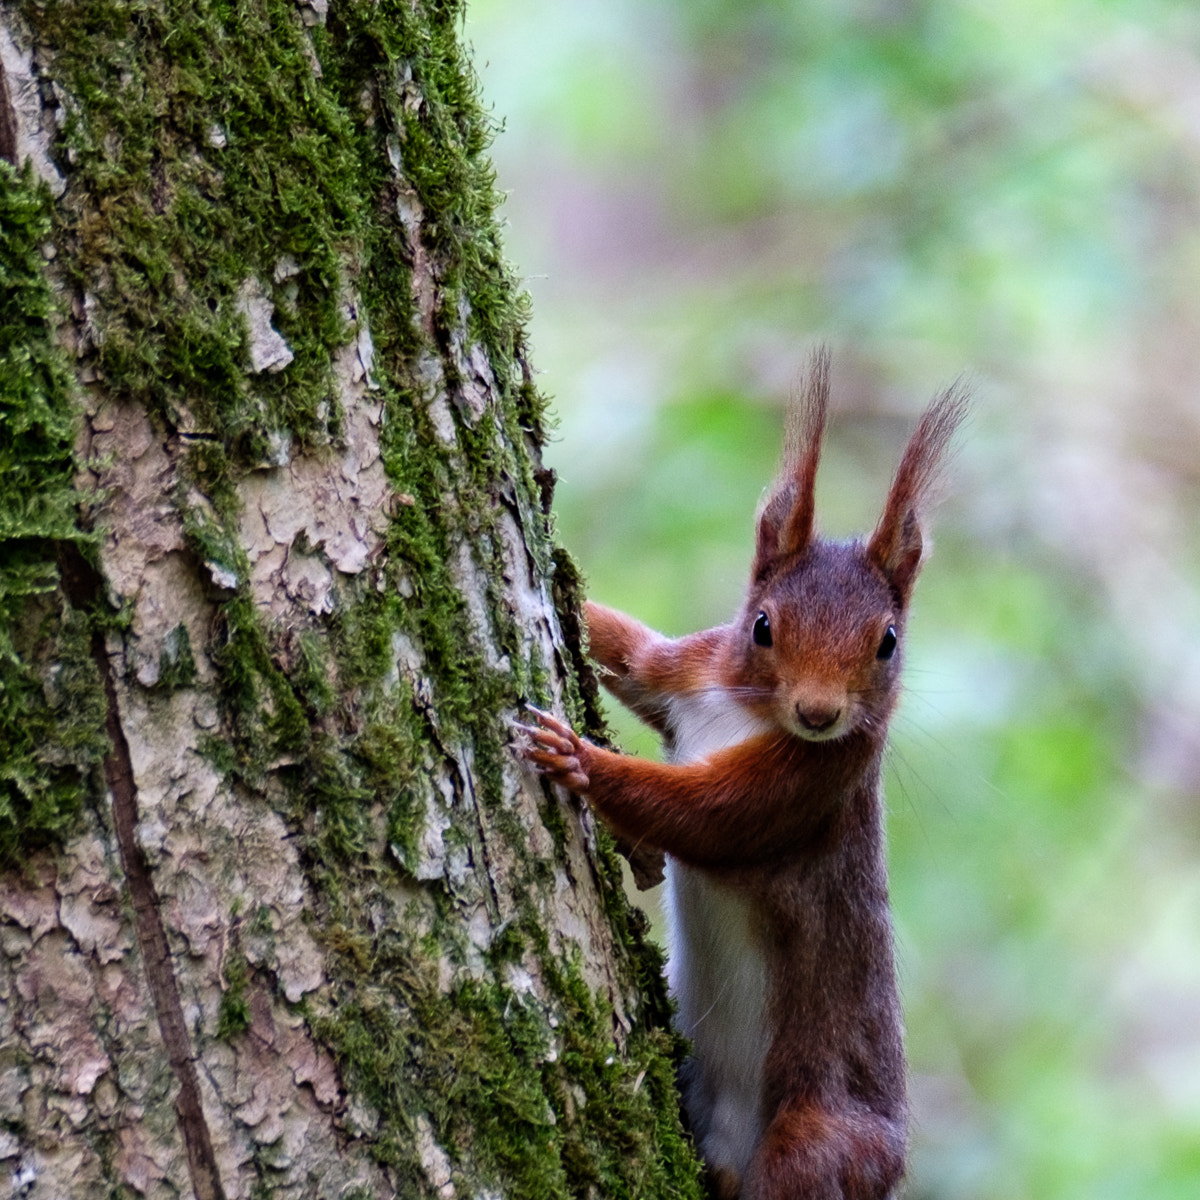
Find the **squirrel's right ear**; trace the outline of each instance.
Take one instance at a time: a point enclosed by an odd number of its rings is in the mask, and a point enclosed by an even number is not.
[[[962,382],[956,382],[927,409],[909,440],[888,495],[883,514],[868,544],[867,557],[883,572],[902,606],[907,603],[925,552],[923,517],[936,489],[940,468],[952,437],[967,411],[968,394]]]
[[[789,411],[786,431],[783,464],[780,475],[758,516],[756,551],[752,572],[754,580],[761,580],[775,563],[802,551],[811,540],[814,528],[815,479],[828,406],[830,355],[828,346],[821,346],[813,354],[802,391]]]

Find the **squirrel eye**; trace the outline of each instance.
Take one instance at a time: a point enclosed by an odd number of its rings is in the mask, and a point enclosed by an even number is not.
[[[890,659],[893,655],[897,646],[897,635],[894,626],[889,626],[883,636],[877,652],[877,659],[884,660]]]
[[[769,619],[764,611],[760,611],[753,626],[752,637],[755,644],[764,647],[770,647],[773,643]]]

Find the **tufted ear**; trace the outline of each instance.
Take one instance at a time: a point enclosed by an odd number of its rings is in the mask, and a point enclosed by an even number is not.
[[[925,412],[910,439],[890,488],[883,514],[868,544],[867,555],[889,581],[901,605],[906,605],[922,561],[925,545],[922,523],[925,511],[933,498],[947,447],[968,406],[968,393],[961,381],[956,381]]]
[[[789,411],[781,472],[758,516],[756,551],[752,572],[754,580],[761,580],[775,563],[798,553],[806,547],[812,538],[814,527],[815,479],[828,406],[830,358],[829,347],[820,346],[810,360],[803,388]]]

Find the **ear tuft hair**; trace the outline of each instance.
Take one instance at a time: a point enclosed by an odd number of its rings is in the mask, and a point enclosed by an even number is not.
[[[828,347],[822,344],[811,354],[803,386],[793,398],[787,418],[783,459],[778,477],[759,515],[753,577],[760,580],[776,562],[799,553],[810,543],[815,526],[815,479],[828,409],[831,354]]]
[[[948,447],[969,406],[969,391],[964,381],[959,378],[937,398],[923,414],[907,445],[889,491],[883,514],[868,544],[867,554],[889,580],[901,604],[906,604],[921,563],[924,550],[923,516],[936,496],[945,464]]]

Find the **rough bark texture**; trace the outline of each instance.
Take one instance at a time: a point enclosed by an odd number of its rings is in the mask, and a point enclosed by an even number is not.
[[[27,0],[0,12],[0,558],[0,1189],[25,1197],[694,1196],[695,1165],[679,1125],[659,964],[641,940],[606,839],[573,801],[542,789],[508,752],[508,720],[526,698],[595,728],[598,717],[579,651],[576,579],[548,529],[550,475],[539,466],[544,407],[529,379],[521,300],[499,254],[485,120],[459,46],[456,4],[319,0]]]

